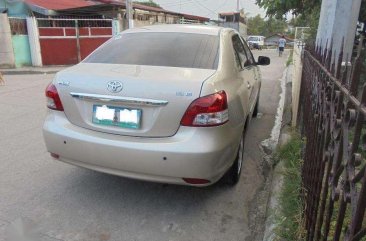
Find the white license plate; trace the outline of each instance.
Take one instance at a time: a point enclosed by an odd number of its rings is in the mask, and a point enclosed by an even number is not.
[[[142,110],[138,109],[132,109],[120,107],[111,106],[103,105],[93,105],[93,117],[92,122],[96,124],[107,126],[117,126],[122,128],[135,129],[139,129],[140,125]]]

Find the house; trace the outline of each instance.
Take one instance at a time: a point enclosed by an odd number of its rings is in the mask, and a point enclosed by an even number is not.
[[[6,58],[8,62],[2,63],[0,59],[0,65],[14,66],[19,67],[25,65],[64,65],[75,64],[79,62],[116,33],[123,30],[127,27],[126,12],[126,5],[124,1],[112,0],[60,0],[56,1],[44,0],[0,0],[0,11],[8,14],[9,19],[5,22],[0,24],[6,26],[10,25],[10,31],[0,36],[2,42],[9,43],[0,47],[0,53],[8,53],[0,58]],[[190,23],[203,24],[209,21],[209,18],[170,11],[162,8],[152,7],[140,4],[133,3],[132,8],[133,27],[140,27],[155,24],[167,24]],[[31,36],[28,35],[28,26],[33,26],[31,29]],[[30,16],[34,18],[32,19],[25,19]]]
[[[269,36],[265,38],[264,43],[267,46],[277,46],[278,44],[279,39],[282,37],[282,34],[278,33]],[[284,36],[287,42],[286,45],[291,46],[293,46],[294,42],[294,40],[293,39],[288,37],[289,36]]]
[[[220,26],[236,29],[240,34],[243,38],[247,39],[247,19],[243,9],[239,12],[233,12],[219,13],[218,16],[219,19],[218,24]]]

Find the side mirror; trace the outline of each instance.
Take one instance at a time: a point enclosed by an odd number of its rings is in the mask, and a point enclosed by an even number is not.
[[[265,56],[259,56],[258,59],[257,65],[269,65],[270,63],[270,58]]]

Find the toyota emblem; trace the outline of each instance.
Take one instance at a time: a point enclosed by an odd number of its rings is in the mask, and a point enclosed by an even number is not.
[[[122,91],[123,89],[123,84],[121,82],[117,81],[111,81],[109,82],[108,82],[107,86],[107,90],[113,93],[118,93]]]

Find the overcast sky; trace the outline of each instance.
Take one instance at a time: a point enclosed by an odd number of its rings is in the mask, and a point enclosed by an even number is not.
[[[217,19],[217,12],[227,12],[236,11],[237,0],[153,0],[165,9],[173,11],[202,16],[208,17],[212,19]],[[240,0],[240,8],[245,8],[243,9],[251,15],[248,16],[254,16],[260,13],[264,18],[265,14],[264,9],[260,9],[255,3],[255,0]]]

